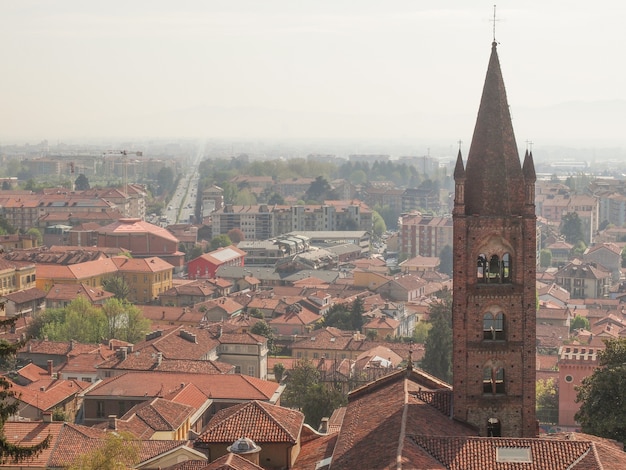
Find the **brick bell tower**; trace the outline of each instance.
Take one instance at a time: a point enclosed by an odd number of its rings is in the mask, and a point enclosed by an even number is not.
[[[454,173],[455,193],[453,216],[454,243],[453,340],[453,413],[455,418],[476,426],[482,436],[535,437],[537,433],[535,409],[536,293],[536,226],[534,185],[536,181],[532,153],[526,152],[523,168],[520,163],[496,47],[494,40],[466,168],[459,152]]]

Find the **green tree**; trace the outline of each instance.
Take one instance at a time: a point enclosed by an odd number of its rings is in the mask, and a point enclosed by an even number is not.
[[[274,351],[275,343],[275,338],[274,333],[268,323],[262,320],[255,323],[250,330],[251,333],[259,335],[265,337],[267,341],[268,348],[271,355]]]
[[[587,248],[586,244],[581,240],[580,240],[576,242],[571,251],[572,251],[572,255],[576,257],[583,257],[583,255]]]
[[[582,432],[619,441],[626,445],[626,384],[626,338],[617,338],[605,340],[606,349],[600,353],[598,357],[599,363],[592,375],[583,379],[582,383],[577,389],[577,395],[576,402],[581,403],[580,409],[575,416],[576,421],[580,423]]]
[[[346,305],[337,303],[331,306],[329,310],[325,316],[323,322],[324,326],[329,326],[344,330],[348,330],[349,331],[353,329],[351,314]]]
[[[314,201],[321,204],[324,200],[333,200],[338,199],[338,195],[332,188],[329,183],[324,176],[318,176],[311,184],[305,193],[304,199],[308,201]]]
[[[380,237],[387,229],[385,221],[382,217],[376,210],[372,210],[373,232],[376,236]]]
[[[12,385],[4,376],[0,375],[0,463],[7,463],[11,462],[18,463],[32,457],[36,456],[43,450],[49,447],[50,441],[50,436],[48,436],[40,443],[34,446],[23,446],[8,439],[4,433],[4,425],[10,417],[15,415],[18,411],[21,403],[15,399],[18,395],[11,389]],[[0,361],[4,362],[15,355],[19,349],[23,346],[23,342],[11,344],[4,340],[0,340]],[[0,320],[0,327],[5,328],[9,328],[15,325],[16,318],[7,320]]]
[[[230,238],[225,234],[221,234],[223,235],[218,235],[211,240],[210,245],[210,249],[212,250],[216,250],[221,247],[226,247],[232,245],[232,242]]]
[[[307,360],[302,360],[296,363],[287,380],[287,384],[281,400],[286,406],[299,409],[305,414],[305,422],[315,428],[319,426],[320,421],[322,417],[329,417],[333,410],[346,404],[346,398],[342,394],[333,388],[329,388],[324,384],[320,382],[320,375],[313,363]]]
[[[442,249],[439,255],[440,262],[438,271],[442,273],[447,275],[452,276],[453,272],[453,256],[452,247],[449,245],[445,245]]]
[[[74,340],[84,343],[98,343],[107,337],[107,321],[105,315],[101,309],[94,307],[84,296],[79,295],[64,309],[44,313],[44,323],[40,332],[41,338],[46,336],[52,341],[67,341]]]
[[[316,430],[319,426],[323,417],[330,417],[333,411],[338,408],[345,405],[347,401],[346,397],[338,390],[323,383],[317,383],[310,388],[307,393],[307,399],[301,408],[305,416],[305,422],[310,425]]]
[[[556,383],[552,377],[548,379],[539,379],[536,383],[536,405],[537,419],[542,423],[558,423],[558,389]]]
[[[37,246],[41,246],[43,243],[43,238],[42,234],[40,230],[34,227],[31,227],[26,231],[26,235],[33,237],[36,241]]]
[[[173,168],[168,167],[162,167],[159,171],[157,175],[157,183],[158,187],[157,192],[158,195],[162,195],[167,193],[171,191],[174,187],[174,183],[175,177]]]
[[[113,294],[116,299],[123,300],[127,299],[130,293],[130,287],[122,275],[116,275],[102,281],[102,285],[104,290]]]
[[[562,218],[560,228],[560,232],[565,238],[567,242],[571,244],[575,244],[579,241],[584,241],[584,237],[582,225],[582,221],[581,220],[576,212],[571,212],[566,214]]]
[[[350,309],[350,318],[352,330],[360,332],[362,328],[364,323],[363,318],[363,314],[365,313],[365,309],[363,299],[360,297],[356,297],[352,303]]]
[[[412,340],[416,343],[420,344],[424,344],[428,336],[429,331],[432,327],[432,323],[424,321],[419,321],[415,326],[412,336]]]
[[[552,253],[550,250],[546,249],[542,249],[540,252],[540,266],[545,268],[546,267],[550,267],[552,263]]]
[[[82,470],[86,469],[105,470],[123,470],[135,467],[140,460],[140,441],[136,440],[132,434],[127,432],[111,432],[106,434],[101,445],[92,450],[82,454],[69,468],[69,470]]]
[[[422,369],[447,382],[450,382],[452,378],[452,330],[451,326],[452,318],[452,297],[449,291],[446,289],[438,293],[440,301],[432,304],[429,308],[430,320],[432,325],[425,342],[425,353],[421,363]]]
[[[284,205],[285,202],[283,197],[279,194],[275,192],[269,197],[269,198],[267,202],[269,205]]]
[[[570,332],[572,332],[578,329],[582,329],[589,330],[590,328],[590,323],[588,319],[578,314],[577,314],[571,322],[570,325]]]
[[[81,173],[76,179],[74,183],[74,186],[75,190],[80,191],[86,190],[90,189],[90,184],[88,179],[85,175]]]
[[[286,369],[284,365],[281,363],[277,363],[273,365],[273,370],[274,376],[276,381],[280,383],[282,380]]]
[[[135,343],[144,338],[146,333],[150,332],[150,321],[144,317],[142,311],[134,305],[124,300],[114,298],[108,300],[103,304],[102,309],[107,321],[107,330],[105,339],[117,339],[131,343]]]

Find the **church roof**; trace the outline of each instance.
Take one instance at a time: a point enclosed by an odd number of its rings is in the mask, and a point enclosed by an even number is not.
[[[465,214],[470,215],[517,215],[523,213],[524,203],[524,180],[512,124],[503,80],[496,48],[497,43],[493,42],[489,63],[476,123],[467,162],[465,176],[472,184],[467,186],[465,194]],[[525,172],[530,175],[530,169]],[[455,176],[459,173],[457,168]]]

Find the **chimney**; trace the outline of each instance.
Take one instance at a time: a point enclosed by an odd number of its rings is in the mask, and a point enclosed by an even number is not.
[[[117,430],[117,416],[115,415],[109,415],[108,418],[108,425],[109,429],[116,430]]]
[[[50,411],[44,411],[42,414],[42,421],[45,423],[50,423],[53,421],[52,416],[52,412]]]
[[[157,359],[157,364],[159,367],[162,363],[162,361],[163,357],[162,352],[158,352],[156,357]]]
[[[328,429],[329,419],[328,417],[325,417],[321,419],[321,421],[318,430],[319,433],[326,434],[328,433]]]
[[[52,376],[53,372],[53,360],[47,360],[47,372],[49,376]]]

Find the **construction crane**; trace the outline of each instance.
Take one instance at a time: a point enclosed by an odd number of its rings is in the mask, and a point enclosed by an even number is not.
[[[124,157],[123,176],[123,192],[128,196],[127,169],[128,161],[126,157],[130,155],[142,156],[144,152],[140,151],[131,152],[126,150],[109,150],[103,153],[103,159],[108,155],[121,155]]]
[[[128,202],[128,181],[127,169],[128,161],[127,156],[130,155],[142,156],[144,152],[140,151],[130,152],[126,150],[109,150],[103,153],[103,160],[108,155],[121,155],[123,158],[123,188],[122,192],[125,196],[126,201],[124,205],[124,216],[127,217],[129,216]]]

